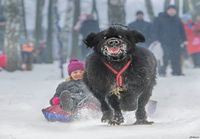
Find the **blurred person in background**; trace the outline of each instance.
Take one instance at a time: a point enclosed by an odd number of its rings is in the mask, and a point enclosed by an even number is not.
[[[194,39],[192,43],[193,46],[195,50],[194,49],[194,54],[192,54],[192,57],[195,69],[196,68],[200,68],[200,18],[199,14],[196,18],[196,20],[194,24],[193,33],[194,31]]]
[[[184,25],[184,28],[187,40],[187,44],[186,42],[183,47],[184,47],[184,51],[183,56],[184,59],[182,60],[186,60],[189,59],[190,55],[191,55],[188,50],[189,46],[190,46],[189,44],[191,41],[193,37],[193,31],[194,21],[192,19],[192,15],[191,15],[188,13],[185,14],[181,17],[183,25]]]
[[[187,43],[186,47],[188,55],[191,56],[193,62],[194,68],[196,68],[200,67],[200,20],[198,16],[197,15],[196,21],[194,21],[192,20],[192,16],[188,14],[185,14],[182,18],[182,20],[184,24],[184,26],[186,33],[188,43]]]
[[[44,63],[45,63],[44,59],[45,59],[46,43],[46,41],[44,40],[40,40],[39,43],[39,47],[34,48],[33,55],[33,63],[41,63],[39,64]]]
[[[39,62],[42,63],[46,62],[44,61],[46,46],[46,41],[44,40],[40,40],[38,51],[38,56],[40,60]]]
[[[136,20],[128,24],[128,29],[132,30],[136,30],[140,32],[144,35],[146,40],[145,43],[139,43],[139,46],[146,47],[146,48],[149,47],[149,46],[151,42],[151,28],[152,24],[151,23],[144,20],[144,15],[143,11],[140,10],[136,12]]]
[[[91,14],[84,14],[80,16],[79,20],[75,26],[74,29],[75,31],[79,31],[82,37],[82,39],[86,38],[91,32],[94,32],[95,33],[100,31],[99,24],[97,20],[93,18],[95,17]],[[85,46],[83,45],[85,45],[81,40],[81,49],[82,59],[84,60],[89,53],[91,51]]]
[[[24,70],[32,70],[32,63],[33,57],[32,59],[34,49],[34,45],[32,42],[28,42],[24,44],[21,46],[22,63],[21,69]]]
[[[159,71],[158,71],[160,76],[166,76],[166,70],[169,63],[170,61],[172,70],[172,75],[179,76],[184,75],[182,71],[181,56],[181,44],[185,42],[186,41],[186,37],[183,25],[180,18],[179,18],[177,14],[177,10],[176,6],[172,5],[169,5],[165,11],[165,12],[160,13],[158,17],[154,20],[153,27],[153,40],[158,41],[160,42],[164,53],[163,58],[163,66],[160,67]]]

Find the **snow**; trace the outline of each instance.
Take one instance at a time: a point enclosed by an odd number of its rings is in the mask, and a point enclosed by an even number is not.
[[[43,139],[68,138],[79,139],[77,138],[86,139],[92,138],[101,139],[128,139],[132,138],[143,139],[179,139],[200,138],[200,85],[199,87],[200,79],[200,69],[184,68],[186,76],[178,77],[169,76],[165,78],[158,78],[156,87],[153,91],[152,99],[158,101],[157,112],[148,119],[155,121],[154,125],[131,125],[136,120],[133,112],[124,114],[127,121],[120,126],[109,126],[100,122],[100,117],[85,119],[87,118],[82,118],[82,120],[71,123],[49,122],[45,120],[41,112],[41,109],[48,106],[48,102],[54,93],[56,87],[62,80],[59,75],[58,63],[46,65],[35,65],[33,71],[29,72],[25,72],[19,71],[11,73],[4,71],[0,72],[0,112],[1,110],[0,119],[0,139]],[[87,116],[90,112],[83,113]]]

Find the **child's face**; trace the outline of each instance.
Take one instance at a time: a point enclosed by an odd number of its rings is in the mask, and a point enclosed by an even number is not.
[[[72,79],[75,80],[80,80],[84,77],[83,76],[84,71],[82,70],[75,70],[77,71],[73,71],[71,74]]]

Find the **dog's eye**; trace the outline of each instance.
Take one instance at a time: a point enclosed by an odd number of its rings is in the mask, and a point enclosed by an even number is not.
[[[105,37],[104,35],[103,39],[107,39],[106,35]]]
[[[121,39],[123,37],[120,35],[117,37]]]

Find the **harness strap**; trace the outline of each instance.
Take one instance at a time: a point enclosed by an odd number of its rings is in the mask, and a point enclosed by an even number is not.
[[[116,71],[110,64],[104,62],[104,63],[106,66],[106,68],[107,66],[109,70],[110,69],[116,76],[116,80],[115,78],[116,82],[116,87],[122,87],[123,85],[122,75],[124,71],[128,68],[131,63],[131,58],[126,64],[120,71]]]

